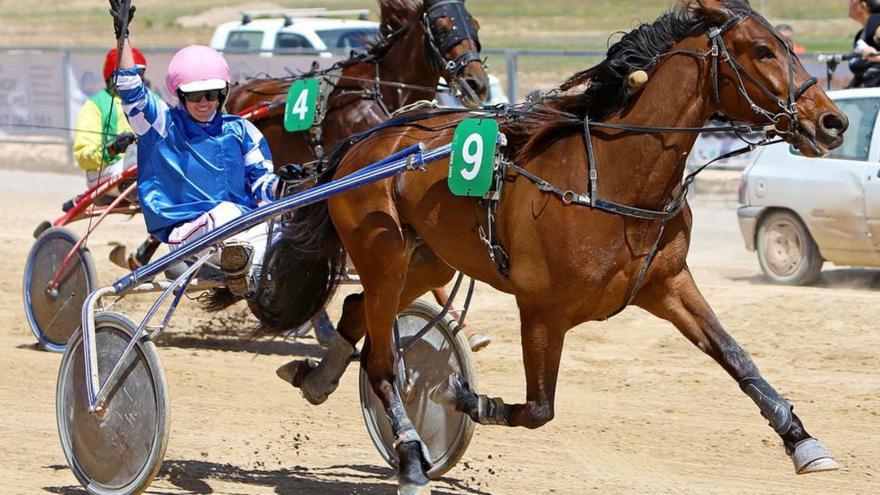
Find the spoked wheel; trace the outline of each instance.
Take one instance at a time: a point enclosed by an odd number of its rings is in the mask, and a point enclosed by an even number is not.
[[[429,451],[434,464],[428,474],[430,478],[437,479],[452,468],[464,454],[473,435],[474,424],[467,415],[447,409],[444,405],[436,403],[429,398],[429,393],[436,385],[446,382],[452,373],[457,373],[472,386],[476,388],[474,367],[471,360],[469,345],[462,332],[456,332],[457,322],[447,315],[419,340],[413,343],[403,357],[407,372],[405,377],[397,376],[398,386],[408,415]],[[374,444],[385,461],[394,468],[398,461],[393,445],[394,440],[389,420],[382,404],[371,388],[366,372],[361,368],[359,380],[360,400],[365,423]],[[416,301],[399,315],[397,320],[403,346],[407,346],[415,335],[441,310],[438,306],[420,301]]]
[[[169,428],[168,395],[164,373],[153,342],[143,339],[138,342],[125,361],[116,386],[111,390],[102,414],[89,413],[89,407],[82,333],[78,330],[70,339],[61,363],[56,394],[56,418],[63,450],[71,469],[78,480],[90,493],[104,495],[140,494],[147,488],[160,468],[166,448]],[[132,321],[120,313],[105,312],[96,314],[96,344],[100,382],[103,383],[124,351],[137,327]]]
[[[42,232],[31,249],[27,259],[24,272],[23,291],[25,311],[30,326],[41,347],[54,352],[63,352],[70,337],[79,326],[82,305],[90,292],[96,288],[97,278],[94,262],[88,249],[80,247],[72,258],[57,287],[51,290],[47,289],[66,258],[80,238],[72,231],[63,227],[53,227]]]

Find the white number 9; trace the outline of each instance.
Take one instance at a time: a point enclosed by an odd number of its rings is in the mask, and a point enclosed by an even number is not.
[[[483,148],[484,146],[482,137],[479,133],[475,133],[468,136],[462,147],[462,158],[464,162],[472,167],[470,170],[462,170],[461,175],[466,180],[471,181],[478,175],[483,157]],[[475,148],[473,153],[470,152],[472,147]]]

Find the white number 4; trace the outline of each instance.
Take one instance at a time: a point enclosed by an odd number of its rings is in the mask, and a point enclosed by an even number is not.
[[[298,115],[299,120],[305,120],[307,114],[309,110],[308,105],[308,89],[304,89],[306,90],[301,91],[294,104],[292,108],[290,113],[294,115]]]

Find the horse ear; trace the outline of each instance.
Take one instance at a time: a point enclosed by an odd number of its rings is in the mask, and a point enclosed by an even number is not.
[[[719,25],[724,23],[732,16],[732,12],[726,7],[723,0],[697,0],[699,7],[699,9],[702,13],[712,24]]]

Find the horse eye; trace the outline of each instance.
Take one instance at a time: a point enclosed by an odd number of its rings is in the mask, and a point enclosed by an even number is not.
[[[451,22],[447,21],[444,19],[439,19],[435,24],[435,29],[440,33],[448,33],[451,29]]]
[[[768,46],[764,45],[760,45],[756,47],[756,54],[759,59],[770,59],[775,58],[775,54]]]

